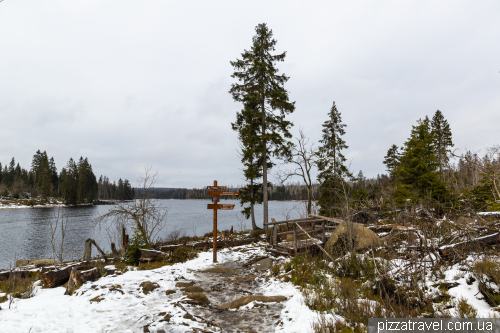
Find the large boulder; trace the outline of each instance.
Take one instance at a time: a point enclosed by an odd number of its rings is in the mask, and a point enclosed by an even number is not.
[[[383,246],[383,241],[372,231],[364,227],[360,224],[351,222],[342,222],[335,230],[327,242],[325,248],[325,250],[331,254],[344,254],[351,249],[358,250]]]

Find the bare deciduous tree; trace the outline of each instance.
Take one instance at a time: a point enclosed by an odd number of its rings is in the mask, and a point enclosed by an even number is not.
[[[135,232],[137,237],[147,244],[151,244],[156,241],[160,232],[165,228],[166,224],[169,207],[165,206],[158,200],[150,198],[147,190],[153,188],[155,183],[158,179],[158,173],[151,173],[151,167],[146,167],[144,176],[138,176],[138,186],[139,190],[135,193],[140,197],[128,202],[122,202],[113,207],[106,213],[100,216],[94,221],[94,225],[96,226],[109,228],[108,221],[111,225],[126,226],[131,227]]]
[[[65,222],[65,217],[63,212],[61,211],[61,207],[58,207],[56,212],[53,218],[49,220],[51,231],[51,242],[53,258],[54,262],[58,259],[58,261],[62,263],[64,258],[63,253],[64,255],[64,242],[67,226],[67,219]],[[59,253],[57,250],[57,235],[56,235],[58,227],[60,227],[61,232],[60,247]]]
[[[282,183],[292,176],[297,176],[302,177],[307,189],[307,213],[308,215],[312,213],[312,199],[313,201],[311,171],[317,159],[316,149],[313,144],[309,145],[309,140],[306,136],[301,128],[299,131],[299,136],[297,139],[296,137],[297,143],[292,149],[292,158],[288,161],[296,166],[295,170],[291,171],[284,171],[278,170],[276,176],[277,179]]]

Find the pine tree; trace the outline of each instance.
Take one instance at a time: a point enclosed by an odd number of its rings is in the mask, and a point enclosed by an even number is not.
[[[91,166],[86,157],[84,160],[82,156],[78,163],[78,203],[92,203],[95,198],[97,194],[97,182]]]
[[[120,178],[118,182],[118,186],[115,195],[117,200],[124,200],[125,198],[124,185],[122,179]]]
[[[62,169],[60,177],[60,181],[62,184],[62,189],[64,198],[66,204],[71,205],[78,205],[78,166],[71,157],[65,168]]]
[[[342,124],[341,115],[334,102],[328,115],[329,119],[322,125],[323,129],[322,139],[318,142],[322,143],[318,149],[318,156],[317,165],[319,173],[317,177],[320,183],[318,204],[320,205],[320,214],[328,216],[335,216],[340,214],[339,205],[339,196],[342,191],[342,186],[346,178],[351,178],[352,176],[344,164],[346,157],[342,154],[342,150],[349,148],[341,137],[346,134],[344,129],[346,125]]]
[[[235,101],[246,103],[253,103],[258,106],[255,110],[255,117],[260,119],[261,128],[259,138],[262,148],[262,162],[264,227],[266,231],[268,220],[268,183],[267,179],[268,167],[268,155],[280,158],[291,158],[291,143],[285,139],[292,137],[289,130],[293,124],[285,119],[286,115],[293,112],[295,108],[294,102],[289,102],[288,91],[283,87],[289,78],[284,74],[278,75],[277,63],[285,60],[286,52],[274,55],[270,53],[275,51],[276,39],[274,41],[272,32],[264,22],[255,28],[256,33],[252,41],[252,46],[250,50],[245,50],[242,54],[242,59],[230,62],[235,70],[231,76],[241,82],[232,84],[230,91]]]
[[[437,172],[438,162],[435,154],[434,139],[428,118],[421,121],[420,119],[417,126],[413,126],[410,138],[404,143],[404,150],[400,160],[400,164],[397,170],[397,175],[401,180],[403,184],[409,186],[415,190],[421,198],[443,199],[447,194],[447,190],[445,184],[441,181]]]
[[[384,159],[383,163],[386,165],[387,169],[392,177],[394,177],[395,172],[400,162],[400,156],[398,152],[399,147],[394,144],[393,144],[389,150],[384,158]]]
[[[0,184],[2,184],[3,177],[3,173],[2,164],[0,161]]]
[[[440,110],[437,110],[432,120],[431,125],[432,132],[434,140],[435,153],[437,158],[439,169],[439,173],[442,179],[443,177],[443,166],[447,164],[449,160],[449,155],[451,152],[449,148],[454,146],[452,139],[452,135],[448,121],[444,117]]]

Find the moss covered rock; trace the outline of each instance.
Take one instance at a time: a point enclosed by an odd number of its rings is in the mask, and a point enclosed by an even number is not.
[[[358,250],[383,246],[383,241],[371,230],[359,224],[350,222],[343,222],[337,227],[325,246],[325,250],[331,254],[344,254],[352,249],[353,250]]]

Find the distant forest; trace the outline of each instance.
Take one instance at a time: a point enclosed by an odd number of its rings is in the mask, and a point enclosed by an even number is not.
[[[135,198],[135,193],[128,180],[110,183],[109,179],[105,176],[101,176],[98,181],[87,158],[80,157],[77,162],[71,158],[58,174],[55,162],[53,157],[49,158],[46,151],[42,152],[38,150],[33,157],[31,166],[28,170],[20,166],[13,157],[10,163],[4,165],[0,164],[0,194],[1,198],[30,199],[38,198],[42,199],[55,198],[62,199],[67,205],[88,204],[100,199],[127,200]]]
[[[151,188],[147,190],[148,197],[159,199],[212,199],[207,193],[207,188],[195,188],[191,189],[183,188]],[[285,201],[296,200],[307,200],[307,187],[299,182],[290,182],[280,185],[271,185],[268,190],[268,194],[269,200]],[[367,179],[361,173],[358,175],[359,181],[351,182],[350,185],[353,189],[363,188],[366,192],[367,199],[375,199],[380,197],[382,187],[390,181],[389,176],[383,174],[373,178]],[[319,184],[312,184],[312,196],[316,199]],[[234,186],[232,185],[227,187],[226,191],[238,191],[244,186]],[[238,198],[234,196],[221,196],[221,199],[228,199],[237,200]],[[142,195],[142,189],[134,189],[138,195]]]

